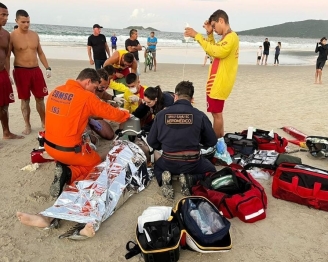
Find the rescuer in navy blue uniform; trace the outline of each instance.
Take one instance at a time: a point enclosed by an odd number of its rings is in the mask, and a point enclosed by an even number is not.
[[[181,175],[179,177],[182,188],[181,190],[184,195],[190,195],[190,188],[195,182],[203,177],[206,172],[216,172],[215,166],[207,159],[200,155],[200,144],[206,147],[212,147],[217,143],[217,139],[211,123],[207,116],[202,112],[192,106],[191,102],[193,98],[194,90],[193,84],[188,81],[182,81],[175,87],[175,101],[173,105],[163,110],[157,114],[147,138],[149,145],[156,150],[163,150],[162,156],[155,162],[154,171],[156,178],[164,196],[168,198],[174,198],[174,192],[171,183],[171,174]]]

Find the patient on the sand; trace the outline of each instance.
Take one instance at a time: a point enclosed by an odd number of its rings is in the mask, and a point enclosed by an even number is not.
[[[18,219],[21,223],[25,225],[30,226],[41,228],[48,229],[52,228],[53,222],[56,219],[49,217],[48,217],[38,214],[31,214],[19,212],[17,212],[16,215]],[[86,223],[82,229],[76,229],[75,232],[72,232],[73,239],[75,235],[75,239],[82,238],[92,237],[95,235],[95,231],[92,223]]]

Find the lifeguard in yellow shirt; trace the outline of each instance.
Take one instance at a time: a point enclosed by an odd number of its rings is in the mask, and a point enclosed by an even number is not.
[[[212,64],[210,65],[208,78],[206,86],[207,104],[207,111],[211,113],[213,117],[213,128],[216,134],[217,138],[224,136],[223,111],[225,101],[229,96],[232,90],[236,78],[238,67],[239,45],[239,39],[237,34],[231,30],[227,13],[222,10],[217,10],[205,22],[203,26],[207,32],[208,38],[204,39],[202,35],[196,32],[193,28],[187,27],[185,30],[185,36],[195,38],[207,54],[213,58]],[[217,42],[215,42],[213,32],[215,32],[223,37]]]

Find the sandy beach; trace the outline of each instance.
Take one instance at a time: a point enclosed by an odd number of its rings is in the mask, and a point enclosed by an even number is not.
[[[35,172],[19,171],[23,167],[30,164],[30,151],[38,147],[37,134],[42,130],[40,120],[35,108],[35,101],[32,97],[31,104],[32,133],[21,140],[0,140],[1,178],[1,188],[0,261],[21,261],[126,261],[124,257],[126,253],[125,246],[129,240],[135,240],[135,229],[138,217],[146,207],[154,205],[164,205],[173,206],[182,196],[179,192],[180,187],[175,180],[176,196],[174,202],[165,200],[154,179],[146,190],[132,197],[106,221],[102,225],[94,238],[83,241],[61,240],[57,238],[75,223],[62,220],[59,230],[46,231],[26,226],[20,224],[15,215],[17,211],[37,213],[52,205],[54,201],[49,194],[49,187],[53,179],[54,163],[44,163]],[[233,91],[226,103],[224,112],[225,132],[238,132],[250,126],[268,130],[272,130],[288,138],[292,138],[279,129],[284,126],[292,126],[309,135],[328,136],[327,100],[328,84],[328,69],[323,71],[323,85],[314,85],[315,66],[261,66],[241,65]],[[311,209],[307,207],[273,198],[271,192],[272,179],[260,181],[266,190],[268,200],[267,219],[251,224],[246,224],[235,218],[230,220],[233,245],[231,251],[224,253],[203,254],[182,250],[180,261],[194,261],[275,262],[279,261],[296,262],[327,261],[328,253],[327,245],[328,241],[327,227],[328,223],[328,212]],[[141,73],[141,84],[151,86],[160,85],[163,90],[173,91],[177,83],[182,80],[191,80],[196,88],[194,106],[204,111],[206,110],[205,95],[205,85],[209,66],[202,67],[203,60],[199,60],[199,65],[159,64],[157,72]],[[87,61],[49,59],[49,64],[52,68],[52,77],[46,80],[50,91],[70,78],[74,79],[83,68],[90,67]],[[16,102],[9,107],[11,132],[18,133],[25,129],[16,90],[15,91]],[[304,151],[292,154],[302,158],[303,163],[328,170],[328,159],[317,160]],[[109,142],[101,140],[100,152],[108,151]],[[139,255],[129,260],[133,262],[144,261]],[[298,148],[291,144],[291,148]]]

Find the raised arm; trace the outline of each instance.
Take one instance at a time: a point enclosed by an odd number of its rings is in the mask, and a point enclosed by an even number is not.
[[[319,45],[318,44],[320,43],[317,42],[315,50],[315,53],[319,52]]]

